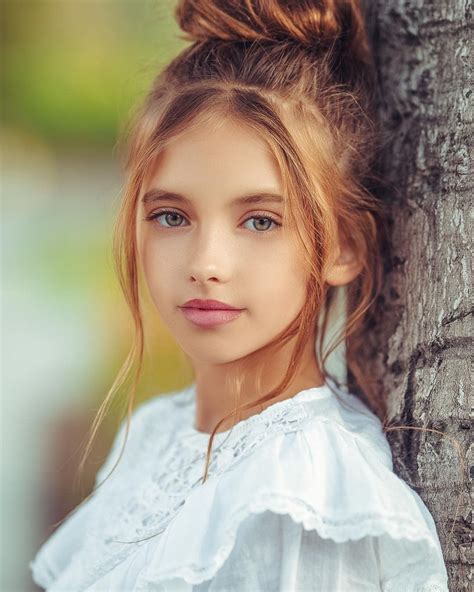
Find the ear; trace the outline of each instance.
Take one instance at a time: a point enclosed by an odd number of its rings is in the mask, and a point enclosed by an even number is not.
[[[362,264],[357,257],[354,251],[347,246],[345,244],[342,248],[338,246],[335,258],[334,258],[332,263],[328,268],[325,279],[327,283],[333,286],[342,286],[347,284],[354,280],[358,276],[362,269]]]

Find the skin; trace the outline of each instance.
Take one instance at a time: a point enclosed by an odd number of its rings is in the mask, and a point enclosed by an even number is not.
[[[141,193],[157,188],[186,196],[190,203],[160,200],[145,204],[141,200],[137,211],[137,240],[140,263],[151,298],[163,322],[190,360],[194,371],[196,390],[196,412],[194,428],[210,434],[218,420],[234,409],[234,397],[226,388],[225,377],[234,364],[244,362],[245,376],[240,403],[253,401],[279,384],[290,359],[291,341],[271,358],[271,367],[262,375],[260,392],[255,391],[253,363],[245,367],[245,358],[275,338],[297,315],[304,303],[306,280],[299,263],[300,256],[287,228],[278,226],[264,217],[271,214],[281,225],[283,208],[280,204],[265,202],[247,205],[232,203],[235,198],[262,190],[282,195],[279,171],[268,147],[253,130],[233,120],[221,118],[212,131],[207,123],[172,141],[151,167]],[[313,335],[306,345],[301,369],[291,384],[278,398],[242,412],[236,419],[231,417],[220,425],[218,432],[228,429],[235,423],[256,413],[278,400],[289,398],[305,388],[323,385],[324,379],[316,360]],[[215,299],[243,309],[240,317],[225,324],[209,328],[198,327],[186,318],[178,306],[193,298]],[[350,253],[338,251],[326,280],[333,285],[342,285],[353,279],[358,272]],[[143,219],[161,209],[171,209],[178,214],[165,214],[154,220]]]

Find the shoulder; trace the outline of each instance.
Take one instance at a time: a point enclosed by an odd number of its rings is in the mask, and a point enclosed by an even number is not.
[[[418,495],[393,473],[390,449],[377,419],[361,413],[351,412],[351,421],[338,406],[328,405],[324,413],[312,414],[312,408],[305,410],[311,416],[294,430],[289,421],[288,430],[275,432],[259,445],[245,447],[241,458],[216,478],[215,486],[219,494],[233,506],[236,513],[246,510],[253,513],[267,510],[290,515],[295,521],[303,524],[305,529],[315,529],[325,538],[331,538],[337,542],[376,534],[383,529],[397,537],[400,531],[400,520],[403,519],[405,530],[429,529],[419,505]],[[238,497],[232,494],[238,490]]]

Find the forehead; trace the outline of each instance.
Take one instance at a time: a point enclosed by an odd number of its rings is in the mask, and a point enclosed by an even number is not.
[[[261,186],[267,190],[280,190],[280,174],[276,160],[268,144],[256,131],[241,123],[229,118],[222,118],[214,122],[204,121],[196,123],[190,130],[173,139],[155,160],[149,170],[147,188],[158,187],[179,192],[189,192],[191,188],[195,191],[205,190],[209,192],[217,190],[224,194],[228,189],[231,193],[244,191],[248,188],[257,189]]]

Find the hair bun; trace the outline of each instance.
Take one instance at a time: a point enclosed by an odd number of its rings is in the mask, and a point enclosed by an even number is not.
[[[349,47],[353,44],[359,47],[366,44],[364,21],[359,0],[179,0],[175,13],[180,28],[188,35],[183,38],[190,41],[204,41],[215,39],[227,41],[280,40],[291,39],[308,46],[326,44],[338,40]]]

